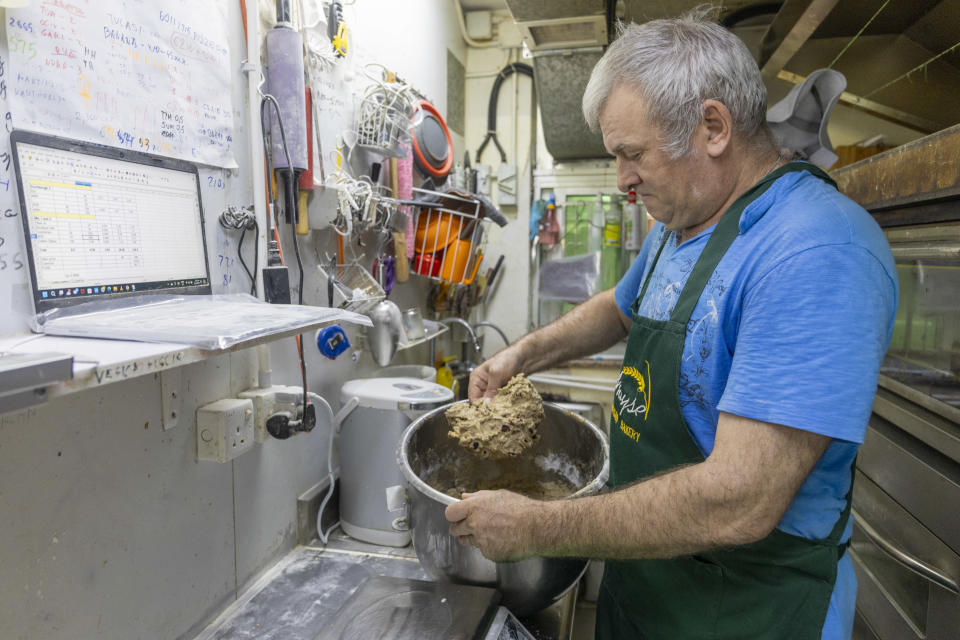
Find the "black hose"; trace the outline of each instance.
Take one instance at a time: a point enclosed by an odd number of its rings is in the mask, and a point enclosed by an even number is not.
[[[276,0],[276,11],[277,23],[291,23],[291,8],[289,0]]]
[[[496,129],[497,106],[500,88],[507,77],[518,72],[533,78],[535,73],[531,66],[523,63],[511,63],[503,68],[496,77],[490,95],[488,107],[488,127],[487,134],[477,151],[474,161],[479,165],[482,154],[491,139],[499,152],[501,158],[501,162],[506,163],[507,159],[505,152],[497,138]]]

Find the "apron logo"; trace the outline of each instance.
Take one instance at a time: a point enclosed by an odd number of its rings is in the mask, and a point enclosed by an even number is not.
[[[615,390],[615,405],[619,405],[619,414],[614,413],[617,423],[620,417],[642,415],[644,420],[648,418],[652,405],[651,400],[652,384],[649,361],[645,361],[646,369],[646,374],[634,367],[627,366],[623,368]],[[635,385],[636,391],[627,388]],[[634,385],[628,383],[632,380]]]

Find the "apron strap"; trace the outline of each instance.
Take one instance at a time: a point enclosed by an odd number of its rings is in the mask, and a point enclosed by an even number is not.
[[[671,232],[665,230],[663,239],[660,245],[653,261],[645,279],[641,290],[639,294],[631,305],[631,310],[634,314],[638,313],[639,305],[643,299],[651,279],[651,277],[658,263],[661,254],[666,244],[671,236]]]
[[[853,490],[856,472],[856,464],[857,456],[855,456],[850,469],[850,486],[848,492],[845,497],[845,506],[826,541],[832,544],[838,545],[840,549],[839,557],[841,557],[849,544],[849,541],[840,546],[839,541],[845,530],[851,513]]]
[[[815,176],[827,181],[836,188],[836,183],[817,166],[805,162],[790,162],[768,174],[734,201],[722,216],[682,290],[669,320],[683,325],[687,324],[706,286],[726,252],[738,234],[740,217],[746,207],[757,199],[771,187],[777,179],[788,173],[796,171],[808,171]]]

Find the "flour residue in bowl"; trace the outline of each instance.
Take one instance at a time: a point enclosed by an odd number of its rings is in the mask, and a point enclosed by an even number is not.
[[[445,494],[458,499],[465,493],[470,493],[482,490],[494,490],[505,489],[535,499],[559,499],[569,496],[579,488],[575,484],[558,473],[537,468],[527,464],[519,465],[503,460],[494,472],[488,469],[479,470],[468,464],[462,464],[456,469],[436,469],[424,479],[429,485]]]

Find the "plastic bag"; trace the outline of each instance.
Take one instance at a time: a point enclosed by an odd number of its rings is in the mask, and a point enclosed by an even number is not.
[[[600,251],[587,254],[546,261],[540,265],[539,292],[541,300],[556,300],[574,303],[585,301],[596,293],[600,274],[601,256]]]
[[[50,335],[185,344],[209,350],[223,350],[249,340],[285,333],[292,334],[314,329],[329,322],[347,322],[370,326],[370,320],[365,316],[340,309],[295,305],[269,304],[247,294],[211,295],[169,295],[157,294],[87,302],[44,312],[33,317],[30,324],[33,331]]]

